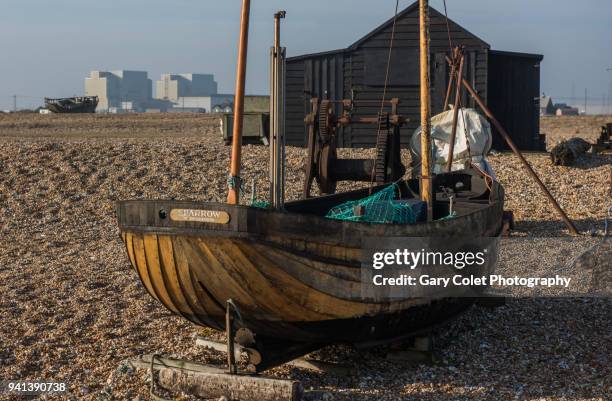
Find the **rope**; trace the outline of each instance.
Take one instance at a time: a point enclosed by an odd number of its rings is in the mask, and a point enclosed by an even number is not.
[[[494,180],[493,177],[486,172],[482,169],[476,164],[471,162],[471,166],[474,168],[479,172],[485,177],[485,182],[488,190],[491,191],[492,189],[492,184]]]
[[[229,299],[228,298],[227,303],[234,311],[235,312],[239,322],[241,323],[243,327],[246,327],[243,319],[239,309],[235,302],[234,303],[233,299]]]
[[[446,25],[449,43],[449,47],[451,55],[453,52],[453,48],[454,48],[451,36],[449,18],[448,19],[447,5],[446,0],[443,1],[444,6],[444,10],[446,21]]]
[[[239,191],[243,191],[244,189],[244,182],[241,177],[237,176],[229,176],[227,181],[229,189],[235,189]]]
[[[399,0],[396,0],[396,3],[393,21],[392,30],[389,48],[386,70],[385,80],[379,115],[382,115],[384,108],[387,93],[389,77],[390,73],[392,56],[392,52],[394,45],[395,36],[397,19],[399,11]],[[371,192],[374,183],[375,167],[376,163],[375,162],[371,172],[370,191]],[[377,137],[380,135],[382,126],[379,117],[379,122],[377,130]]]
[[[446,0],[443,0],[445,17],[445,21],[447,30],[449,45],[449,50],[451,55],[455,54],[453,50],[454,49],[450,27],[450,21],[448,16],[447,5]],[[464,113],[463,112],[463,107],[461,99],[461,95],[459,98],[459,109],[462,118],[464,131],[466,139],[466,143],[468,152],[468,156],[471,162],[471,151],[468,136],[467,126]],[[458,69],[455,69],[455,72],[457,80],[457,85],[462,86],[462,79],[459,75]],[[453,56],[453,63],[456,63],[457,59],[456,61]],[[451,80],[455,77],[451,76]],[[448,156],[451,157],[451,155]]]

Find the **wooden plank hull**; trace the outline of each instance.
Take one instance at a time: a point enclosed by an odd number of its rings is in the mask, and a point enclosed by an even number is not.
[[[132,264],[148,292],[172,312],[197,324],[223,330],[225,325],[225,302],[231,298],[238,306],[242,320],[239,324],[266,338],[303,342],[358,342],[383,340],[427,329],[456,315],[470,305],[473,300],[456,298],[450,299],[412,298],[381,302],[363,301],[361,297],[361,247],[364,236],[398,237],[403,236],[455,236],[459,233],[467,238],[499,235],[504,202],[494,201],[458,218],[434,223],[410,226],[374,225],[329,220],[317,215],[285,213],[230,205],[168,201],[132,201],[120,203],[118,209],[122,237]],[[171,220],[166,217],[171,210],[195,210],[228,214],[228,223]],[[493,270],[492,263],[483,267],[483,272]],[[302,207],[299,203],[287,208]]]

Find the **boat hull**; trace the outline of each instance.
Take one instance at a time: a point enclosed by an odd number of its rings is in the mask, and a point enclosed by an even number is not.
[[[363,224],[330,220],[316,215],[287,213],[221,204],[168,201],[137,201],[121,202],[118,207],[121,234],[131,263],[149,294],[174,313],[202,326],[223,330],[225,326],[225,307],[227,300],[232,299],[240,311],[239,326],[245,327],[262,337],[296,342],[355,343],[378,341],[405,336],[427,330],[448,320],[470,306],[473,300],[468,298],[412,298],[374,301],[361,299],[361,268],[363,239],[367,237],[391,238],[404,237],[450,237],[467,239],[498,236],[501,228],[504,201],[496,200],[458,218],[413,226]],[[173,219],[168,216],[177,211],[206,211],[217,217],[227,215],[228,219],[196,221],[199,216]],[[482,273],[490,272],[494,267],[492,262],[482,267]],[[287,209],[309,206],[298,202]]]
[[[45,107],[53,113],[66,114],[95,113],[99,101],[97,97],[79,97],[77,98],[49,99],[45,99]]]

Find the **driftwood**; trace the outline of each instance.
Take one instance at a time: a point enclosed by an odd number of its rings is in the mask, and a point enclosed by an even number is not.
[[[574,138],[560,143],[551,150],[551,160],[554,165],[570,166],[574,164],[580,155],[584,154],[589,151],[592,145],[588,142],[580,138]]]
[[[178,392],[185,392],[206,399],[211,399],[225,397],[229,400],[252,401],[302,401],[304,392],[302,386],[299,382],[295,381],[273,379],[254,376],[249,376],[175,370],[176,369],[159,369],[159,385],[171,391]]]
[[[182,392],[206,399],[217,399],[224,397],[229,400],[252,401],[298,401],[302,400],[304,393],[301,383],[296,381],[274,379],[257,376],[239,375],[230,375],[222,369],[187,361],[168,358],[155,357],[153,369],[159,372],[159,385],[166,390],[174,392]],[[128,361],[131,366],[138,369],[150,369],[153,355],[145,355]]]
[[[347,366],[312,359],[298,358],[284,363],[291,366],[305,369],[321,373],[331,373],[343,376],[348,376],[352,373],[353,369]],[[196,338],[196,345],[222,352],[227,352],[227,346],[226,344],[213,341],[200,337]],[[243,347],[236,343],[234,347],[235,353],[235,359],[240,360],[243,354],[249,355],[250,349]]]

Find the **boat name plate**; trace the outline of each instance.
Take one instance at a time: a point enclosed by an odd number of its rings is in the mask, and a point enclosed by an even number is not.
[[[224,211],[192,209],[173,209],[170,214],[171,220],[175,221],[208,223],[217,224],[228,224],[230,220],[230,215]]]

